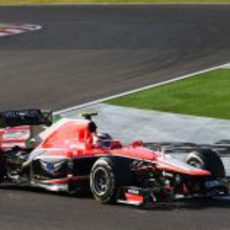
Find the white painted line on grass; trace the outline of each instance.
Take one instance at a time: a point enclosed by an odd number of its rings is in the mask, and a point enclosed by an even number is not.
[[[215,70],[223,68],[225,68],[230,65],[229,61],[228,63],[220,65],[202,70],[188,74],[178,77],[168,80],[157,83],[142,87],[132,90],[117,94],[99,99],[93,101],[68,108],[54,112],[55,115],[62,114],[76,110],[82,108],[90,106],[96,104],[101,103],[105,101],[128,95],[142,91],[154,88],[160,86],[175,82],[181,80],[189,78],[193,76],[209,72]]]

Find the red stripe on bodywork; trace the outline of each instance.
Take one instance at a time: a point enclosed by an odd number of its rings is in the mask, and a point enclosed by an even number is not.
[[[144,197],[141,195],[137,194],[125,193],[125,196],[128,201],[133,202],[139,202],[141,205],[144,201]]]
[[[3,140],[2,143],[4,144],[11,143],[15,143],[15,145],[18,143],[24,143],[28,140],[27,139],[23,139],[19,140],[17,139],[14,139],[10,140]]]

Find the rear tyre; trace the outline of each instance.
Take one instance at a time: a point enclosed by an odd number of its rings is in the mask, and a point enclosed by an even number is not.
[[[226,177],[225,176],[225,171],[224,166],[220,158],[217,154],[217,153],[213,151],[210,149],[201,149],[203,150],[198,150],[190,153],[185,161],[189,164],[195,167],[207,170],[211,172],[213,177],[220,178]]]
[[[94,164],[91,170],[90,177],[90,188],[93,195],[96,200],[101,203],[107,204],[116,202],[117,196],[118,191],[121,186],[127,186],[131,185],[132,181],[132,177],[128,159],[116,157],[104,157],[98,159]]]
[[[5,158],[1,155],[4,153],[0,152],[0,183],[3,182],[6,175],[6,165]]]

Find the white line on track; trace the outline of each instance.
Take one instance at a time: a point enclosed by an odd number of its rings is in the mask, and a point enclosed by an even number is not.
[[[223,68],[227,69],[230,69],[230,63],[228,64]]]
[[[205,69],[195,72],[178,77],[168,80],[153,84],[142,87],[132,90],[117,94],[99,99],[89,102],[78,105],[54,112],[55,115],[68,113],[69,112],[82,108],[90,106],[96,104],[101,103],[105,101],[113,99],[135,93],[160,86],[175,82],[181,80],[189,78],[193,76],[205,73],[222,68],[226,68],[230,65],[229,61],[228,63],[220,65]]]

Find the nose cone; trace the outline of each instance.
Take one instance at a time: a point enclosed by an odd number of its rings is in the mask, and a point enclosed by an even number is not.
[[[211,174],[209,171],[202,169],[197,168],[188,164],[173,158],[170,156],[163,156],[165,157],[158,158],[157,161],[157,167],[162,170],[178,173],[183,174],[194,176],[211,176]]]

